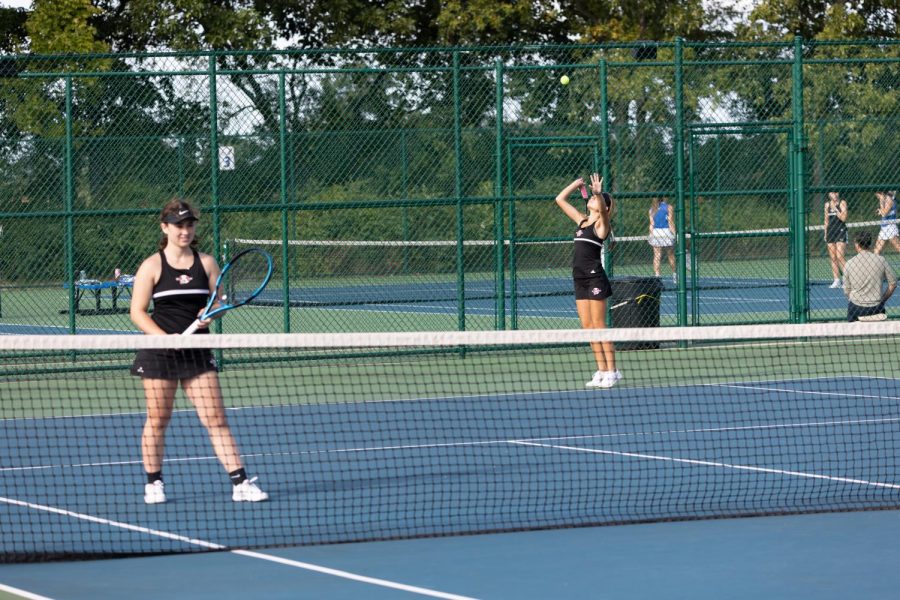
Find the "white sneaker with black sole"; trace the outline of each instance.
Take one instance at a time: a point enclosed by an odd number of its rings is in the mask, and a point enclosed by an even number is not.
[[[164,482],[160,480],[145,485],[145,489],[144,500],[146,504],[157,504],[166,502],[166,498],[164,486]]]
[[[255,483],[258,478],[254,478],[245,480],[240,484],[233,486],[232,500],[236,502],[258,502],[268,500],[268,494],[261,490]]]

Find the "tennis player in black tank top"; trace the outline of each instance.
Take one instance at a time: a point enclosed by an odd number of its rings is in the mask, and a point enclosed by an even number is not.
[[[841,279],[846,263],[845,255],[848,236],[846,222],[848,215],[847,202],[839,197],[839,192],[829,192],[828,197],[824,205],[824,218],[825,240],[830,260],[833,277],[833,282],[829,288],[839,288],[843,285]]]
[[[147,504],[164,503],[166,498],[162,475],[165,432],[172,414],[176,392],[180,385],[195,408],[208,434],[216,455],[227,471],[233,484],[232,497],[234,501],[262,501],[269,497],[246,474],[236,443],[227,422],[215,361],[210,350],[140,350],[131,369],[132,375],[141,376],[146,398],[147,416],[142,435],[143,464],[147,475],[144,498]],[[205,307],[220,272],[218,265],[212,256],[198,252],[195,236],[196,213],[188,203],[175,200],[163,207],[160,219],[163,236],[159,245],[159,252],[145,259],[135,275],[130,312],[131,319],[140,330],[149,335],[180,334],[189,327]],[[197,333],[208,334],[207,321]],[[152,298],[154,305],[153,315],[148,312]]]
[[[573,275],[577,312],[583,328],[606,328],[607,299],[611,294],[611,287],[602,263],[603,244],[611,234],[610,218],[614,210],[614,201],[610,195],[602,191],[602,179],[595,172],[591,177],[591,193],[586,202],[586,215],[568,203],[569,196],[586,184],[580,177],[562,190],[556,198],[556,203],[578,226],[574,238]],[[614,345],[610,342],[598,342],[590,344],[598,367],[587,387],[606,388],[612,387],[623,377],[616,367]]]

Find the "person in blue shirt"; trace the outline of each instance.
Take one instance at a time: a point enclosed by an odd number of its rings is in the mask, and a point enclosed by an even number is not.
[[[898,231],[896,205],[895,200],[890,192],[884,191],[877,191],[875,194],[879,204],[876,210],[881,219],[881,224],[877,240],[875,244],[874,251],[876,255],[880,254],[885,242],[889,241],[896,250],[900,253],[900,231]]]
[[[654,198],[649,211],[649,230],[648,243],[653,249],[653,264],[654,274],[657,278],[661,276],[660,270],[663,251],[666,251],[669,264],[671,268],[673,282],[677,281],[674,251],[675,233],[674,207],[666,202],[666,198]]]
[[[602,178],[595,172],[591,177],[591,194],[587,196],[584,179],[580,178],[572,182],[557,195],[556,202],[563,212],[578,225],[574,237],[573,276],[577,311],[582,328],[606,328],[607,299],[612,295],[611,286],[603,265],[603,245],[611,240],[612,230],[609,221],[616,208],[611,195],[602,191]],[[585,387],[612,388],[623,376],[616,366],[613,342],[596,342],[591,344],[597,370]],[[580,188],[584,190],[586,215],[568,202],[568,197]]]

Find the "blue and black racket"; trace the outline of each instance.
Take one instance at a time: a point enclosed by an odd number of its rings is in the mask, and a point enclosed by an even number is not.
[[[209,300],[203,312],[182,335],[189,335],[195,332],[203,320],[207,320],[228,311],[248,304],[262,292],[273,275],[273,260],[270,254],[260,249],[250,248],[240,252],[224,266],[216,282],[216,292]]]

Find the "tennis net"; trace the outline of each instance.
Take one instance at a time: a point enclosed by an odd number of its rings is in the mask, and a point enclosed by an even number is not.
[[[887,508],[900,506],[900,382],[895,378],[900,324],[891,322],[685,328],[376,334],[152,336],[0,336],[0,561],[14,561],[281,546],[668,520]],[[160,349],[184,351],[206,347],[217,359],[227,418],[249,475],[270,495],[265,503],[234,502],[228,477],[193,406],[179,393],[165,440],[166,503],[145,505],[141,442],[146,413],[141,380],[128,374],[136,350]],[[611,389],[586,389],[596,367],[588,343],[599,339],[640,349],[616,353],[623,379]]]

